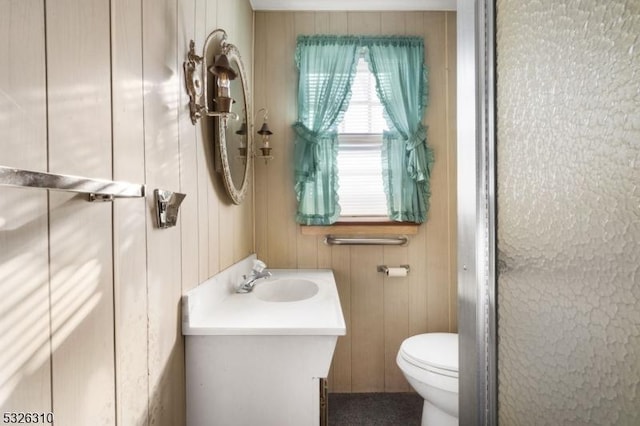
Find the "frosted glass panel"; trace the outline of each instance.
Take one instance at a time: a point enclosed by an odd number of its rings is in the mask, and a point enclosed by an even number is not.
[[[499,421],[501,425],[640,425],[640,36],[640,0],[576,1],[538,0],[497,0],[498,115],[498,337]]]

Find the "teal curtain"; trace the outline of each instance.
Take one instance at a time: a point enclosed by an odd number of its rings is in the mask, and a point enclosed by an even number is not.
[[[379,37],[327,36],[298,36],[295,60],[299,71],[298,100],[298,119],[293,126],[296,136],[294,152],[295,188],[298,205],[296,219],[298,223],[309,225],[327,225],[336,221],[339,216],[337,165],[338,142],[336,128],[348,106],[357,62],[359,49],[365,48],[370,69],[375,76],[377,93],[384,107],[384,113],[390,130],[383,135],[383,176],[389,216],[393,221],[425,222],[429,206],[431,169],[434,161],[433,152],[427,144],[427,128],[421,123],[428,97],[427,74],[424,64],[424,41],[418,37],[383,36]]]
[[[294,152],[295,168],[295,189],[298,205],[296,219],[298,223],[309,225],[327,225],[336,221],[340,213],[337,191],[337,135],[336,128],[349,104],[351,88],[356,69],[358,40],[356,37],[342,36],[298,36],[295,60],[299,71],[298,100],[298,120],[293,126],[296,136]]]
[[[361,43],[367,47],[369,68],[376,78],[376,90],[384,108],[384,113],[390,130],[383,135],[383,176],[390,219],[397,221],[404,221],[420,223],[425,222],[429,206],[430,188],[430,176],[434,158],[432,150],[427,144],[427,128],[421,123],[428,97],[427,73],[424,63],[424,41],[416,37],[364,37]]]

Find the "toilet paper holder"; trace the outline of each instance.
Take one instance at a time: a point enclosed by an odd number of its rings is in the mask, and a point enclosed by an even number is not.
[[[385,274],[388,274],[390,268],[386,265],[378,265],[377,268],[377,272],[381,272]],[[404,268],[408,274],[410,271],[410,266],[406,264],[404,265],[399,265],[399,268]]]

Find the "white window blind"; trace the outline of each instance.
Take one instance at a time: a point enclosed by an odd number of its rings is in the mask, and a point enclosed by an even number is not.
[[[388,130],[383,115],[383,107],[376,93],[375,81],[375,77],[369,70],[367,62],[361,57],[357,65],[356,75],[353,81],[351,99],[343,120],[338,127],[338,132],[342,134],[382,134],[383,130]]]
[[[382,147],[382,132],[388,128],[383,117],[383,108],[377,95],[375,87],[375,77],[370,72],[364,58],[360,58],[357,67],[357,72],[353,83],[350,103],[342,121],[338,128],[339,133],[338,166],[339,189],[338,193],[341,210],[341,217],[387,217],[386,197],[384,191],[382,176],[381,151]]]

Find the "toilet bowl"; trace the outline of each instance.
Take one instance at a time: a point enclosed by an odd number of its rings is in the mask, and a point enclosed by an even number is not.
[[[424,403],[422,417],[422,426],[458,426],[458,335],[454,333],[428,333],[409,337],[402,343],[397,355],[396,362],[407,380],[416,392],[424,398]]]

